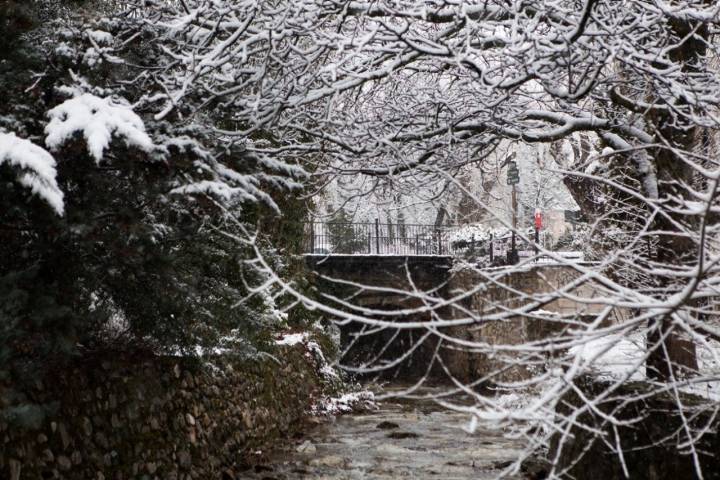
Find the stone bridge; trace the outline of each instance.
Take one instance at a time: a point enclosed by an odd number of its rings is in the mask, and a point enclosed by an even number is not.
[[[464,306],[478,312],[487,311],[489,304],[516,309],[529,301],[524,295],[538,295],[555,291],[579,277],[578,271],[569,265],[557,263],[530,263],[526,265],[485,268],[471,267],[448,255],[411,256],[393,255],[325,255],[310,254],[305,256],[308,267],[314,272],[316,280],[323,277],[330,283],[336,281],[357,290],[353,303],[364,306],[390,306],[405,307],[410,306],[407,292],[424,292],[444,298],[471,290],[481,284],[486,284],[485,288],[464,299]],[[543,311],[565,316],[595,316],[604,306],[586,301],[574,301],[569,297],[593,298],[597,289],[591,282],[585,282],[570,290],[566,295],[550,300],[541,307]]]
[[[570,265],[554,263],[531,263],[523,265],[487,268],[472,267],[448,255],[306,255],[307,265],[316,273],[315,280],[319,289],[343,289],[342,296],[352,299],[352,304],[379,310],[397,310],[422,306],[422,296],[403,293],[416,291],[440,298],[449,298],[473,291],[462,300],[461,305],[446,307],[436,313],[446,320],[466,316],[464,309],[471,311],[480,319],[477,325],[441,329],[454,337],[493,343],[514,344],[543,339],[563,326],[563,319],[582,320],[592,318],[602,311],[603,305],[592,303],[598,287],[589,282],[579,284],[562,297],[550,295],[580,276]],[[406,351],[424,331],[383,329],[356,341],[357,364],[381,350],[389,362]],[[441,350],[443,361],[456,377],[466,380],[477,378],[496,366],[492,360],[457,349]],[[437,345],[437,337],[428,340],[402,365],[400,375],[409,377],[423,372]],[[548,299],[534,309],[539,314],[554,321],[533,318],[532,311],[526,316],[516,316],[505,322],[482,323],[483,316],[503,311],[520,309],[544,294]],[[363,332],[361,324],[349,324],[341,328],[344,345]],[[428,313],[411,318],[396,316],[396,322],[431,320]],[[523,372],[511,372],[501,380],[521,378]]]
[[[402,291],[411,291],[415,290],[442,295],[449,286],[448,281],[452,276],[453,257],[437,255],[415,255],[411,256],[395,255],[306,255],[306,261],[311,270],[321,276],[368,287],[355,296],[355,303],[363,306],[392,307],[410,307],[412,303]],[[397,291],[386,291],[390,289]]]

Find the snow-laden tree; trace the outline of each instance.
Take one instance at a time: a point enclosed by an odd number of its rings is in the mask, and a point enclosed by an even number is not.
[[[720,6],[713,0],[566,0],[531,2],[520,0],[385,0],[374,2],[334,0],[184,0],[173,2],[154,0],[130,5],[122,16],[90,30],[70,30],[54,52],[67,60],[56,67],[69,76],[48,101],[54,107],[73,101],[57,111],[56,127],[70,128],[72,114],[94,115],[92,105],[121,109],[129,104],[143,119],[155,147],[150,149],[133,117],[125,115],[122,129],[107,123],[107,134],[124,148],[158,162],[168,152],[188,155],[184,181],[173,184],[174,193],[219,201],[225,213],[233,199],[265,202],[272,210],[283,211],[264,187],[292,189],[309,174],[321,184],[342,176],[366,176],[366,192],[383,188],[401,195],[423,190],[433,192],[455,186],[485,210],[486,202],[457,179],[466,166],[483,162],[509,143],[569,143],[575,154],[557,162],[568,186],[596,229],[601,262],[591,266],[554,258],[576,271],[572,282],[590,281],[597,287],[594,299],[572,296],[571,285],[530,298],[522,297],[523,307],[479,313],[463,306],[463,294],[443,301],[429,292],[409,291],[424,306],[396,313],[365,308],[329,294],[322,303],[305,295],[278,274],[242,218],[228,216],[228,236],[258,254],[250,263],[264,279],[256,291],[288,294],[320,312],[371,327],[424,330],[450,346],[488,355],[504,352],[499,361],[507,367],[530,364],[540,369],[521,385],[543,391],[521,410],[511,410],[457,382],[476,402],[467,413],[500,426],[516,426],[532,448],[543,445],[553,433],[562,446],[587,412],[600,416],[610,430],[586,428],[622,452],[608,432],[625,423],[600,407],[632,378],[640,378],[642,396],[672,395],[675,413],[686,415],[684,392],[715,382],[718,373],[706,370],[718,357],[698,363],[697,352],[712,352],[720,333],[716,319],[718,171],[716,152],[720,84],[717,34]],[[528,318],[558,324],[558,319],[542,310],[542,305],[561,297],[605,307],[594,319],[565,318],[549,340],[512,345],[469,341],[439,328],[520,323]],[[575,381],[601,364],[602,355],[622,342],[640,339],[642,344],[627,370],[598,391],[584,392]],[[101,152],[112,169],[113,155],[104,155],[107,135],[91,126],[53,137],[48,147],[77,148],[93,164]],[[706,431],[685,420],[675,433],[702,476],[700,455],[694,447]],[[96,83],[74,75],[82,68],[106,74],[117,69],[124,74]],[[505,282],[499,274],[478,269],[478,290]],[[433,322],[393,323],[394,316],[428,313]],[[555,407],[570,393],[581,398],[568,412]],[[605,320],[617,309],[630,313],[610,323]],[[501,378],[502,366],[487,375],[489,381]],[[448,303],[461,314],[449,319]],[[40,77],[34,91],[49,78]],[[25,138],[17,128],[5,128]],[[219,148],[202,148],[203,141]]]
[[[298,249],[304,206],[291,197],[304,173],[301,168],[252,154],[213,130],[227,120],[222,112],[206,112],[189,122],[152,120],[152,98],[165,92],[153,76],[153,63],[163,65],[164,47],[131,2],[122,2],[118,15],[104,17],[116,7],[115,2],[5,2],[0,7],[0,23],[16,25],[0,40],[13,48],[0,50],[0,85],[6,100],[0,106],[0,389],[0,417],[21,422],[36,419],[37,410],[27,405],[22,393],[52,369],[61,369],[73,355],[121,350],[191,355],[230,350],[234,354],[253,354],[258,346],[267,344],[273,330],[294,319],[279,311],[271,289],[243,303],[238,301],[249,294],[247,285],[265,281],[245,262],[259,245],[284,278],[302,278],[300,267],[287,254]],[[259,223],[264,232],[251,247],[238,245],[237,236]],[[282,224],[275,220],[279,210],[296,210],[296,217]],[[299,321],[314,322],[313,315],[303,311]]]

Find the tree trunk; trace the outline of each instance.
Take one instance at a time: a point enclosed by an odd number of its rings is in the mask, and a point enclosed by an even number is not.
[[[657,345],[647,360],[647,372],[649,377],[662,382],[689,375],[698,368],[695,344],[676,330],[670,316],[666,315],[661,318],[650,319],[650,327],[654,327],[647,339],[649,348]],[[699,262],[698,253],[692,238],[680,230],[676,225],[684,225],[689,232],[697,232],[698,220],[694,217],[683,216],[667,212],[668,217],[659,217],[655,225],[655,230],[662,233],[658,234],[657,259],[661,265],[676,265],[680,268]],[[680,201],[688,199],[687,185],[693,185],[693,171],[674,151],[667,148],[658,148],[654,153],[656,169],[658,176],[658,198],[672,205],[675,198]],[[705,57],[708,34],[707,27],[697,25],[692,21],[670,18],[669,25],[679,43],[668,53],[671,59],[689,73],[696,71],[699,63],[707,61]],[[669,145],[682,152],[695,152],[701,137],[698,128],[683,124],[682,118],[671,115],[671,108],[647,114],[648,121],[655,125],[659,134]],[[669,295],[677,290],[671,279],[662,278],[660,287],[666,288]]]

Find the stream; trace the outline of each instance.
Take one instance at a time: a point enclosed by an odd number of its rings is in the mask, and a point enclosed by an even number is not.
[[[472,434],[466,431],[470,415],[447,410],[431,401],[399,398],[391,398],[379,402],[379,409],[371,412],[344,415],[306,431],[304,437],[280,446],[271,454],[267,463],[250,471],[244,472],[243,478],[263,480],[285,480],[307,478],[332,480],[347,479],[390,479],[405,478],[450,480],[471,479],[479,480],[496,478],[500,471],[519,456],[523,446],[521,442],[503,438],[502,433],[477,429]],[[424,388],[421,394],[433,393],[431,388]],[[526,478],[520,475],[511,478]]]

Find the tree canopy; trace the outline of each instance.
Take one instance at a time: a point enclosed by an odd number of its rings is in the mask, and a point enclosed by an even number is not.
[[[76,344],[82,323],[102,313],[101,325],[120,317],[140,339],[152,341],[167,334],[171,345],[195,345],[205,319],[241,315],[230,307],[238,297],[289,298],[324,315],[379,328],[419,328],[392,324],[393,312],[374,311],[331,296],[319,301],[284,273],[282,257],[293,245],[279,240],[265,213],[300,222],[310,203],[294,197],[308,187],[319,190],[339,177],[365,177],[362,194],[385,189],[396,194],[459,188],[481,209],[489,209],[486,200],[458,179],[465,170],[509,155],[520,144],[551,143],[563,180],[592,226],[599,261],[593,265],[565,260],[541,248],[541,253],[571,267],[579,276],[572,282],[591,281],[599,287],[598,297],[573,300],[606,305],[603,313],[589,320],[576,318],[551,342],[512,346],[514,363],[548,354],[560,369],[546,368],[526,384],[545,385],[551,376],[556,382],[538,401],[518,414],[481,399],[472,413],[514,427],[526,420],[541,421],[549,431],[567,431],[581,412],[594,410],[594,398],[568,415],[554,416],[556,403],[596,361],[577,352],[598,338],[641,337],[646,342],[637,369],[646,368],[645,384],[655,393],[708,384],[715,376],[703,372],[696,351],[720,340],[717,318],[718,214],[719,3],[711,0],[426,0],[351,1],[347,0],[150,0],[125,3],[114,16],[53,21],[32,30],[27,9],[12,1],[0,10],[0,22],[10,33],[3,41],[22,42],[25,54],[0,66],[0,81],[15,101],[0,108],[0,172],[5,209],[0,217],[4,272],[0,280],[9,326],[2,335],[14,339],[20,322],[39,338],[49,334]],[[530,307],[482,314],[469,311],[452,325],[512,322],[523,316],[555,321]],[[448,320],[443,309],[449,304],[462,305],[462,296],[440,300],[429,292],[411,292],[434,318],[422,327],[434,334]],[[489,355],[500,347],[449,336],[443,342]],[[530,303],[536,307],[570,294],[562,288]],[[609,327],[605,320],[615,307],[632,313]],[[536,447],[548,442],[545,432],[524,430]],[[630,376],[619,378],[596,396],[609,395]],[[15,355],[27,348],[12,342],[0,355]],[[477,270],[489,284],[501,282],[495,274]],[[256,311],[272,312],[275,306],[264,303]]]

